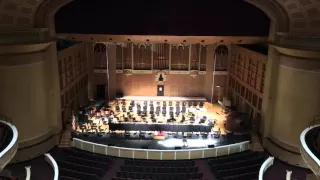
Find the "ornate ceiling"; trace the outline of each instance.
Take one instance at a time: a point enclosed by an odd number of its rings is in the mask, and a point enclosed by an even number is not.
[[[313,33],[320,34],[320,0],[275,0],[284,8],[287,13],[290,20],[290,32]],[[0,27],[21,27],[30,28],[34,26],[34,17],[38,8],[44,0],[0,0]],[[254,4],[256,0],[248,0]],[[262,0],[265,1],[273,1],[271,0]],[[57,0],[50,0],[55,1]]]

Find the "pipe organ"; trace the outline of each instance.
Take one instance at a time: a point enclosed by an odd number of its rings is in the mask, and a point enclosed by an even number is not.
[[[199,44],[172,44],[164,43],[152,44],[148,43],[144,44],[123,43],[116,45],[116,66],[117,70],[162,70],[185,71],[206,71],[207,46]]]

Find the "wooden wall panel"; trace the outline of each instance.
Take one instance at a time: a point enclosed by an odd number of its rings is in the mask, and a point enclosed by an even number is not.
[[[193,97],[200,97],[204,96],[204,87],[205,79],[204,81],[205,76],[201,75],[194,78],[189,75],[179,75],[167,74],[167,80],[163,83],[164,87],[164,96]],[[117,84],[117,92],[123,92],[125,96],[157,96],[157,87],[158,83],[155,80],[155,74],[135,74],[128,76],[121,74],[117,74],[116,78]]]

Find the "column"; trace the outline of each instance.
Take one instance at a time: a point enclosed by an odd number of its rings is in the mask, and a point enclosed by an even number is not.
[[[11,118],[13,124],[17,127],[19,135],[18,139],[19,143],[19,148],[17,153],[12,162],[23,161],[37,156],[46,152],[55,146],[59,139],[59,135],[62,129],[61,117],[60,98],[57,61],[57,53],[55,43],[42,43],[38,44],[18,45],[0,47],[0,80],[1,84],[0,93],[0,112]]]
[[[268,99],[272,105],[267,108],[267,111],[263,110],[267,118],[264,122],[265,147],[275,156],[294,165],[305,167],[305,165],[300,154],[300,135],[302,131],[310,125],[316,115],[320,114],[320,53],[315,51],[285,48],[283,47],[273,46],[278,52],[278,67],[272,66],[274,69],[270,70],[269,78],[270,76],[272,80],[269,96],[266,93]],[[271,54],[268,56],[272,57],[274,55]],[[271,69],[268,65],[267,68]]]

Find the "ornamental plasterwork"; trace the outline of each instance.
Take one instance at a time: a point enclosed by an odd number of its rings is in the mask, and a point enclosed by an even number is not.
[[[167,73],[163,71],[160,71],[156,73],[155,77],[155,81],[159,82],[160,83],[166,81],[167,77]],[[163,78],[161,82],[159,79],[161,76]]]
[[[197,70],[191,70],[190,72],[190,76],[192,76],[194,78],[198,76],[199,75],[199,71]]]
[[[132,75],[132,70],[130,69],[124,69],[123,72],[124,75],[128,76]]]

